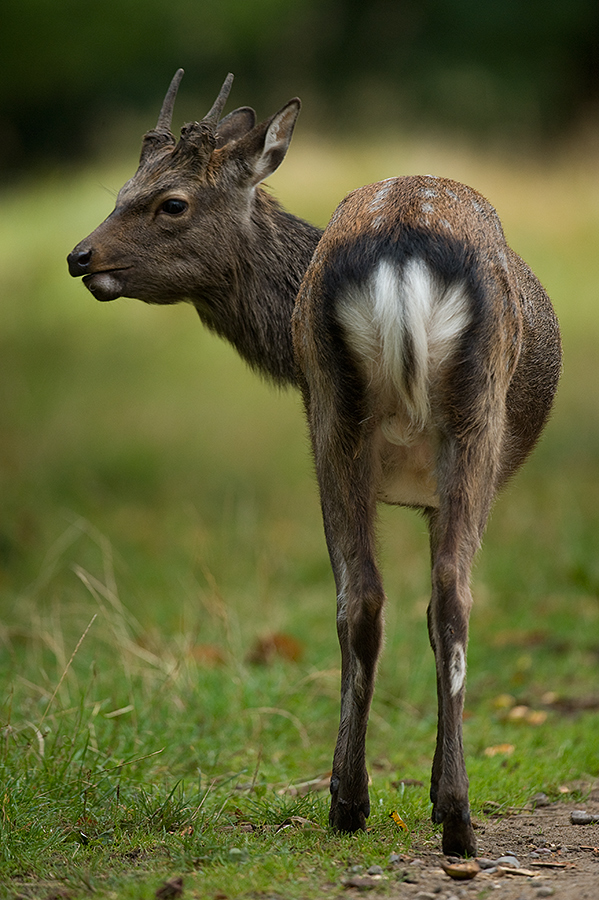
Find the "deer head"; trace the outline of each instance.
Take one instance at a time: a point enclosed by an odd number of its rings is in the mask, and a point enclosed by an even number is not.
[[[172,303],[191,298],[199,308],[204,298],[219,295],[235,278],[235,270],[239,263],[240,249],[250,236],[257,185],[277,169],[286,154],[300,108],[300,101],[294,98],[268,120],[257,125],[254,110],[243,106],[220,119],[234,79],[229,73],[211,110],[201,121],[184,124],[178,142],[170,129],[174,105],[183,70],[179,69],[170,84],[155,128],[144,135],[138,171],[120,190],[113,213],[68,254],[69,274],[83,277],[83,282],[97,299],[105,301],[125,296],[153,303]]]

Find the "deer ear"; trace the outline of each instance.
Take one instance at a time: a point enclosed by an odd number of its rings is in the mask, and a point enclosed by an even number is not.
[[[276,170],[283,160],[287,152],[300,109],[301,105],[299,98],[295,98],[290,101],[270,119],[260,131],[260,139],[252,163],[251,183],[255,185],[267,178]]]
[[[246,107],[241,107],[231,112],[218,123],[216,131],[216,148],[219,149],[231,141],[237,140],[242,137],[254,128],[256,120],[256,115],[253,109]]]

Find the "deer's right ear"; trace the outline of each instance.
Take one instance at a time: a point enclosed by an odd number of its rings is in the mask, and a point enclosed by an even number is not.
[[[295,98],[290,101],[269,120],[258,126],[240,142],[246,162],[250,167],[250,181],[252,185],[256,185],[268,177],[276,170],[283,160],[288,149],[301,105],[299,98]]]

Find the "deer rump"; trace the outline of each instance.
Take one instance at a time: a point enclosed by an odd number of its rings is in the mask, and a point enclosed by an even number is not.
[[[398,177],[357,189],[341,203],[324,232],[283,210],[259,184],[277,168],[286,154],[299,111],[299,100],[292,100],[267,121],[256,125],[254,111],[245,106],[220,119],[233,79],[229,76],[208,116],[183,127],[178,143],[169,128],[182,70],[177,71],[155,127],[144,138],[138,171],[119,193],[114,212],[68,255],[69,268],[100,300],[125,295],[156,303],[193,302],[203,322],[230,342],[250,365],[275,382],[298,386],[303,395],[318,480],[325,534],[337,590],[337,628],[341,651],[341,713],[331,779],[330,825],[347,833],[365,828],[369,807],[365,738],[383,627],[384,590],[376,553],[376,508],[379,501],[419,508],[426,518],[430,536],[433,585],[427,623],[437,671],[438,729],[431,781],[432,818],[443,826],[443,852],[474,855],[477,847],[470,816],[462,734],[471,569],[496,492],[532,449],[549,415],[561,367],[560,331],[548,297],[529,267],[508,247],[497,212],[477,191],[456,182],[432,176]]]

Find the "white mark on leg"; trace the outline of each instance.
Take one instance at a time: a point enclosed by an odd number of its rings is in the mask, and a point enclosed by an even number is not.
[[[463,687],[466,673],[466,666],[464,649],[460,644],[456,644],[452,651],[449,668],[450,670],[450,681],[451,695],[456,696]]]

